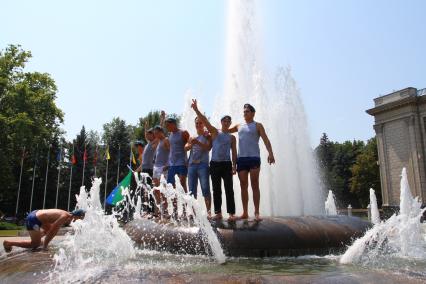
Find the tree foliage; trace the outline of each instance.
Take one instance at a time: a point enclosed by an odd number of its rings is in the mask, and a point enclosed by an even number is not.
[[[320,139],[320,144],[315,150],[321,171],[322,179],[326,188],[333,191],[336,197],[339,207],[346,207],[350,204],[354,207],[365,207],[369,202],[369,188],[373,186],[380,200],[380,185],[379,170],[377,164],[378,159],[375,138],[370,139],[366,145],[363,141],[356,140],[340,143],[330,141],[325,132]]]

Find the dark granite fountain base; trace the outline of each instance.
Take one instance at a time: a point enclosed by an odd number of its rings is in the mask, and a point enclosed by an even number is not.
[[[342,252],[354,239],[360,237],[371,227],[370,223],[357,217],[343,216],[304,216],[302,217],[276,217],[266,218],[260,222],[239,220],[235,222],[212,222],[213,227],[221,243],[226,255],[231,256],[265,257],[276,256],[323,255]],[[164,224],[145,219],[138,219],[125,224],[125,230],[135,242],[145,248],[157,250],[163,250],[178,253],[190,254],[211,253],[203,237],[200,228],[183,224],[174,224],[170,223]]]

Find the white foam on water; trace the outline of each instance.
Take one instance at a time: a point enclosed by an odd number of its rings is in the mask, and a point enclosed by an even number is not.
[[[355,263],[370,266],[399,265],[399,259],[403,259],[406,261],[426,261],[426,234],[424,225],[420,221],[425,209],[421,209],[421,203],[417,197],[413,199],[408,182],[406,170],[405,167],[402,171],[400,194],[400,212],[391,216],[388,220],[381,222],[376,222],[372,228],[366,232],[364,236],[355,241],[340,258],[340,263],[344,264]]]
[[[64,240],[59,243],[59,250],[54,256],[55,264],[53,269],[49,274],[49,279],[51,282],[70,283],[77,283],[94,279],[104,272],[110,267],[120,265],[135,257],[135,252],[134,245],[130,238],[120,226],[114,215],[105,215],[100,202],[100,186],[102,182],[100,178],[95,178],[88,194],[83,186],[80,190],[80,194],[77,196],[77,208],[81,208],[86,210],[85,218],[71,223],[74,233],[66,235]]]
[[[328,195],[328,196],[325,202],[325,211],[327,215],[337,215],[337,209],[336,207],[334,195],[332,191],[330,189]]]

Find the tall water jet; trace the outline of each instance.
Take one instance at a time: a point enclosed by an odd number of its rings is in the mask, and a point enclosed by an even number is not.
[[[359,263],[367,265],[387,265],[389,258],[402,258],[406,260],[426,260],[426,235],[422,230],[421,217],[426,209],[421,209],[421,202],[416,198],[412,197],[407,177],[406,168],[402,170],[400,194],[400,210],[399,214],[395,214],[387,220],[383,222],[378,222],[362,237],[356,240],[347,250],[340,260],[340,263],[346,264],[351,263]]]
[[[371,222],[374,224],[379,224],[380,222],[380,214],[378,209],[377,200],[375,193],[375,192],[371,187],[370,190],[370,202],[371,218]]]
[[[337,215],[337,209],[336,207],[334,195],[332,191],[330,189],[328,195],[328,196],[325,202],[325,211],[327,215]]]
[[[299,89],[289,69],[279,68],[275,77],[275,82],[268,82],[264,73],[258,30],[255,1],[247,1],[237,0],[228,2],[226,57],[226,65],[223,96],[217,98],[211,121],[213,125],[220,127],[220,118],[225,114],[231,115],[234,123],[243,123],[243,105],[248,102],[254,105],[257,110],[255,120],[263,123],[273,146],[276,164],[271,166],[267,165],[267,150],[261,145],[261,151],[262,167],[260,180],[261,196],[260,210],[262,215],[272,216],[309,215],[324,213],[323,202],[324,198],[319,179],[308,132],[307,120]],[[185,127],[192,127],[193,122],[189,107],[190,101],[186,100],[187,105],[181,121]],[[241,196],[238,178],[234,177],[237,212],[241,212]],[[249,210],[253,213],[253,203],[249,202]],[[250,200],[252,200],[251,190],[249,190]]]

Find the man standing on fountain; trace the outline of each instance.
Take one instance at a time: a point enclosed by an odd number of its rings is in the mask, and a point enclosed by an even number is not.
[[[145,138],[147,142],[143,150],[141,157],[142,159],[140,168],[142,172],[148,174],[150,178],[148,178],[147,183],[152,187],[153,170],[154,164],[154,157],[156,150],[157,145],[159,141],[155,137],[153,128],[148,129],[148,121],[145,121],[144,127],[145,129]],[[155,205],[152,196],[146,196],[149,201],[149,205],[145,208],[147,212],[152,213],[154,210]],[[145,199],[145,195],[144,198]]]
[[[218,220],[222,219],[221,206],[222,208],[222,192],[221,183],[223,178],[227,207],[227,212],[229,215],[229,221],[235,220],[235,204],[233,186],[233,176],[236,172],[236,160],[237,156],[236,143],[236,137],[228,133],[228,130],[231,124],[231,117],[227,115],[221,118],[221,130],[218,129],[212,126],[208,120],[199,110],[197,104],[197,100],[193,98],[191,107],[193,108],[197,115],[198,119],[202,121],[211,135],[212,139],[212,154],[210,164],[210,173],[212,182],[213,192],[214,208],[215,214],[214,219]],[[230,154],[232,150],[232,163]]]
[[[167,177],[167,170],[169,158],[170,148],[170,144],[168,139],[164,133],[164,129],[160,126],[154,126],[154,132],[155,138],[158,142],[157,143],[155,155],[155,159],[153,167],[153,182],[155,187],[158,187],[160,184],[161,175],[163,174]],[[167,207],[166,200],[163,195],[163,198],[158,190],[155,190],[154,193],[156,200],[157,204],[159,204],[161,212]],[[165,202],[160,202],[162,198]],[[155,211],[159,211],[156,208]]]
[[[209,152],[211,148],[211,137],[208,132],[205,131],[204,124],[198,117],[195,120],[195,125],[197,133],[197,137],[190,137],[185,146],[185,151],[190,151],[188,171],[188,185],[190,193],[197,199],[197,195],[198,179],[200,182],[202,193],[204,198],[208,216],[209,218],[211,215],[211,196],[209,178]]]
[[[230,133],[238,132],[238,148],[237,171],[240,182],[242,203],[243,207],[243,213],[238,219],[248,219],[248,179],[250,174],[250,181],[253,193],[253,201],[255,209],[255,218],[258,222],[261,220],[259,210],[260,198],[259,179],[261,160],[260,160],[259,137],[261,137],[265,145],[268,152],[268,163],[271,164],[275,163],[272,147],[263,125],[261,123],[254,121],[255,109],[251,104],[244,104],[244,112],[243,112],[245,123],[236,125],[228,129]]]
[[[187,166],[187,156],[184,147],[188,141],[189,135],[188,131],[179,129],[177,125],[177,121],[174,117],[170,117],[165,120],[165,126],[169,134],[170,149],[169,162],[168,174],[167,178],[167,182],[175,185],[175,175],[178,175],[181,184],[187,193],[186,180],[188,171]],[[166,113],[162,112],[162,117],[164,117]]]

